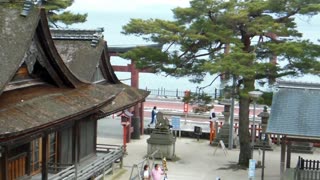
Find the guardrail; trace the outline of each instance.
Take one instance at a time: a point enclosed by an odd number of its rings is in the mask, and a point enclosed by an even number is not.
[[[146,89],[144,90],[150,91],[150,95],[157,96],[170,97],[183,98],[184,96],[185,90],[180,90],[178,89],[174,90],[170,90],[163,88],[154,89],[146,87]],[[210,96],[214,99],[217,99],[223,95],[223,91],[219,89],[215,88],[212,92],[213,93],[206,93],[206,94]],[[205,92],[196,92],[200,94],[201,94]],[[197,93],[195,92],[191,91],[191,93]]]

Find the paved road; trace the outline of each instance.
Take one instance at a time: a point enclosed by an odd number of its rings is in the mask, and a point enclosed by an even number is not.
[[[209,145],[209,141],[205,139],[198,140],[191,138],[178,138],[176,142],[176,154],[179,160],[175,161],[168,161],[167,165],[169,169],[168,174],[168,178],[171,180],[214,180],[219,177],[223,180],[248,180],[248,170],[239,168],[236,164],[238,161],[239,149],[227,150],[228,154],[225,156],[223,151],[221,148],[217,149],[216,154],[213,153],[216,147]],[[133,165],[141,162],[144,157],[147,153],[147,143],[146,141],[149,137],[149,135],[142,135],[139,140],[131,140],[131,142],[127,144],[128,155],[125,156],[124,161],[124,168],[116,171],[116,173],[107,177],[107,179],[122,180],[128,180],[132,169]],[[111,116],[98,121],[98,142],[122,145],[122,128],[120,124],[120,118],[113,119]],[[274,151],[266,151],[266,157],[265,180],[280,180],[280,146],[272,145]],[[307,159],[319,159],[319,149],[315,149],[315,154],[299,154],[293,153],[292,156],[291,166],[294,167],[297,162],[297,158],[299,155]],[[254,159],[261,160],[261,155],[258,150],[255,150],[254,155]],[[257,180],[261,179],[261,170],[260,168],[255,171]],[[151,108],[155,102],[147,100],[145,108]],[[180,103],[173,102],[176,106]],[[161,161],[157,160],[156,162],[161,164]],[[160,102],[159,107],[162,106]]]
[[[145,107],[144,112],[145,117],[144,122],[145,128],[147,128],[147,125],[150,121],[150,116],[153,106],[157,106],[159,111],[165,111],[173,113],[181,114],[183,106],[183,101],[175,99],[159,98],[147,98],[144,107]],[[106,137],[119,138],[122,134],[122,127],[120,124],[119,120],[117,120],[116,116],[110,116],[98,121],[98,137]],[[203,118],[192,118],[188,116],[186,120],[183,116],[181,119],[181,127],[186,130],[193,131],[194,125],[202,127],[203,132],[209,132],[209,119],[206,117],[210,117],[208,112],[203,114]],[[215,103],[215,111],[220,115],[223,110],[223,106]],[[256,114],[262,111],[261,107],[257,109]],[[167,117],[170,119],[172,116]],[[234,108],[238,110],[238,107]]]
[[[144,104],[144,115],[146,118],[150,118],[152,107],[157,106],[158,111],[168,111],[179,112],[179,113],[183,112],[183,108],[184,104],[180,99],[175,99],[161,98],[149,97],[151,98],[147,98],[145,103]],[[216,103],[214,105],[214,110],[217,114],[222,116],[222,112],[224,111],[224,106]],[[238,115],[239,111],[238,105],[236,103],[234,113],[235,117]],[[263,107],[259,106],[256,109],[256,115],[263,111]],[[190,105],[188,114],[192,113],[192,107],[195,107],[195,105]],[[252,118],[253,114],[253,108],[254,107],[250,106],[250,115]],[[203,113],[209,117],[209,112],[205,112],[207,113]],[[195,120],[197,119],[192,119]]]

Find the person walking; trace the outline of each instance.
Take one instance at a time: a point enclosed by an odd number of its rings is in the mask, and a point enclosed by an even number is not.
[[[161,180],[161,176],[165,174],[164,173],[160,167],[159,164],[155,164],[154,169],[152,171],[151,176],[152,174],[152,179],[155,180]]]
[[[151,121],[148,125],[149,128],[151,124],[152,125],[154,122],[156,124],[155,120],[156,122],[157,108],[158,107],[154,106],[151,112]]]

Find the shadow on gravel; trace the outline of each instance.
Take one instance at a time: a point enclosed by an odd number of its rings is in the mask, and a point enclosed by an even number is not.
[[[228,164],[225,164],[225,167],[221,167],[216,170],[231,170],[235,171],[240,170],[245,170],[248,168],[243,166],[238,165],[238,163],[236,162],[230,162],[230,160]]]

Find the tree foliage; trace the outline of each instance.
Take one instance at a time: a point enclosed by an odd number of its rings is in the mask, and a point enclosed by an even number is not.
[[[163,44],[163,49],[136,48],[122,56],[136,61],[138,67],[149,67],[158,72],[164,72],[173,76],[191,76],[195,82],[201,81],[206,74],[224,73],[228,73],[237,78],[237,90],[240,108],[239,117],[240,128],[239,132],[240,140],[240,147],[239,164],[247,166],[251,155],[249,128],[249,110],[250,100],[247,92],[255,89],[254,85],[256,80],[272,82],[279,77],[290,75],[296,76],[307,73],[319,74],[320,67],[319,62],[320,46],[309,41],[301,39],[302,35],[297,29],[296,18],[303,16],[311,17],[318,14],[320,10],[320,5],[318,0],[231,0],[191,0],[190,7],[173,9],[174,20],[170,21],[158,19],[131,19],[129,23],[123,27],[123,33],[127,35],[136,35],[147,41]]]
[[[52,26],[58,27],[57,23],[65,24],[66,25],[70,25],[76,23],[81,23],[85,22],[87,17],[87,13],[83,14],[77,13],[76,14],[65,10],[66,9],[74,3],[74,0],[45,0],[47,1],[41,0],[32,0],[36,7],[39,4],[46,9],[50,25]],[[17,0],[12,2],[15,2],[7,4],[12,7],[18,8],[22,8],[23,4],[26,1],[22,0]]]
[[[45,0],[47,1],[42,1],[42,5],[45,7],[48,12],[48,16],[49,20],[53,25],[57,26],[56,23],[59,22],[64,24],[69,25],[76,23],[82,23],[86,21],[87,15],[88,14],[78,14],[80,13],[75,14],[69,11],[65,11],[66,8],[70,6],[74,3],[74,0]]]

